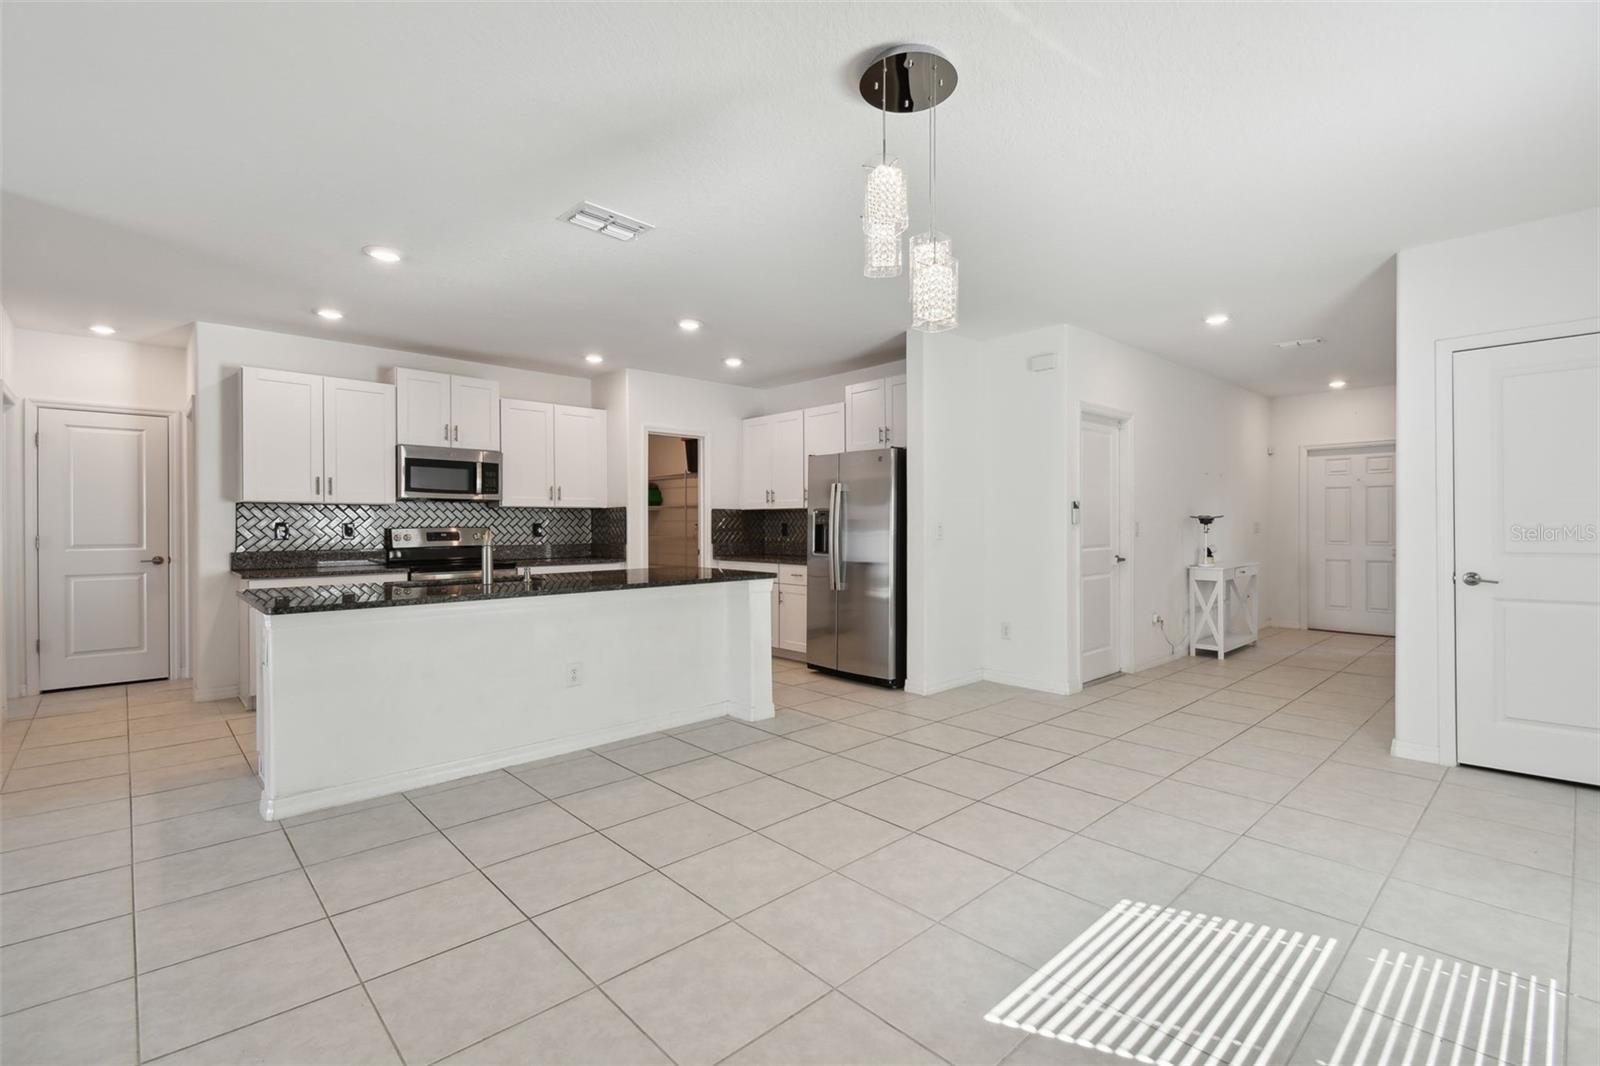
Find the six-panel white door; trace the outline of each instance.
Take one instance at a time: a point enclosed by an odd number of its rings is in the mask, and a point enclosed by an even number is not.
[[[43,408],[38,412],[39,662],[41,689],[46,690],[164,678],[169,674],[169,496],[167,419],[156,416]]]
[[[1595,415],[1600,393],[1600,335],[1588,335],[1458,352],[1454,368],[1454,491],[1457,750],[1460,762],[1600,786],[1600,674],[1595,661],[1600,642],[1600,432]]]
[[[1120,429],[1118,424],[1085,415],[1080,424],[1080,618],[1080,681],[1086,682],[1121,671],[1119,636],[1120,499]]]
[[[328,502],[359,504],[393,504],[397,483],[395,467],[396,417],[395,387],[390,384],[335,378],[323,378],[323,401],[324,497]]]
[[[1307,455],[1307,620],[1310,628],[1392,636],[1395,632],[1395,462],[1392,448],[1380,448],[1313,451]]]

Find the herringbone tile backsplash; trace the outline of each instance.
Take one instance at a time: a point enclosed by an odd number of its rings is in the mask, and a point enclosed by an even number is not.
[[[802,509],[760,510],[717,509],[712,510],[712,541],[714,554],[732,557],[740,554],[804,556],[806,551],[806,511]]]
[[[561,546],[594,544],[621,545],[626,539],[626,508],[532,508],[502,507],[466,501],[401,501],[390,505],[348,505],[256,503],[236,503],[236,551],[305,551],[334,550],[380,551],[384,548],[384,530],[391,527],[485,526],[493,530],[495,539],[504,544]],[[280,521],[287,525],[288,539],[276,539],[274,527]],[[344,524],[351,524],[354,536],[344,536]],[[533,527],[536,522],[542,526],[542,535],[535,537]]]

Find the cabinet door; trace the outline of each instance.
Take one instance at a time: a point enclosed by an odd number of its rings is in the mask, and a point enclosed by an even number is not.
[[[907,445],[907,394],[908,390],[907,379],[904,374],[886,379],[887,444],[903,447]]]
[[[553,460],[554,407],[550,404],[523,400],[502,400],[501,405],[501,451],[503,455],[501,474],[502,504],[506,506],[551,506],[555,502]]]
[[[799,508],[805,506],[804,490],[807,464],[804,440],[804,411],[793,411],[770,416],[771,426],[771,472],[769,480],[772,496],[769,506],[777,508]]]
[[[885,381],[880,379],[847,386],[845,396],[846,451],[870,450],[884,447],[883,432],[886,425],[886,410]]]
[[[396,501],[396,389],[393,385],[327,377],[323,381],[324,496],[330,502],[361,504],[387,504]]]
[[[744,420],[742,425],[741,458],[740,507],[744,509],[765,509],[770,507],[769,494],[771,486],[772,448],[772,423],[769,416]]]
[[[244,367],[241,371],[240,500],[255,502],[321,502],[326,498],[323,480],[323,379],[316,375]]]
[[[807,594],[804,588],[778,586],[777,590],[779,598],[779,622],[775,638],[775,646],[785,650],[803,654],[806,650],[807,624]]]
[[[499,419],[499,384],[492,380],[451,376],[450,381],[451,431],[451,446],[469,449],[500,450],[501,441]]]
[[[606,410],[555,405],[553,409],[553,478],[556,489],[556,505],[570,507],[602,507],[607,505],[607,467]]]
[[[805,413],[805,435],[804,448],[806,456],[836,454],[845,451],[845,405],[841,402],[807,409]],[[809,505],[809,460],[806,464],[806,475],[803,494],[807,505]]]
[[[405,368],[395,368],[395,381],[397,396],[397,441],[404,444],[446,447],[450,445],[451,404],[451,379],[449,375]]]

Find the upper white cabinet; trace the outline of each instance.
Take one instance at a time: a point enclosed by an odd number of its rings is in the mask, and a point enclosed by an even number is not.
[[[805,506],[805,478],[806,460],[804,411],[793,411],[743,420],[740,506],[746,509],[797,508]]]
[[[852,451],[876,449],[893,445],[905,446],[907,379],[903,374],[885,379],[868,381],[847,386],[845,401],[846,450]]]
[[[396,388],[389,384],[334,378],[323,378],[324,501],[358,504],[386,504],[395,502]]]
[[[600,507],[607,506],[607,412],[601,410],[519,400],[500,400],[503,506]]]
[[[246,367],[241,370],[240,500],[258,502],[319,502],[323,500],[324,393],[323,378],[317,375]]]
[[[807,456],[836,454],[846,451],[845,404],[841,402],[806,409],[804,413],[805,425],[805,452]]]
[[[248,367],[241,369],[240,500],[259,502],[389,503],[394,501],[395,388],[391,385]]]
[[[393,373],[397,396],[397,442],[406,444],[493,450],[500,450],[500,424],[499,383],[489,379],[471,378],[406,368],[395,368]]]

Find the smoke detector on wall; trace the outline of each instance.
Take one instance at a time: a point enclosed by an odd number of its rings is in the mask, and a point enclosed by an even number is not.
[[[1324,343],[1324,337],[1311,337],[1275,342],[1275,347],[1282,349],[1298,349],[1312,347]]]

